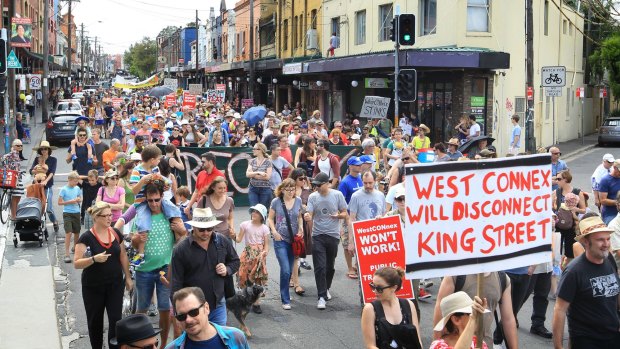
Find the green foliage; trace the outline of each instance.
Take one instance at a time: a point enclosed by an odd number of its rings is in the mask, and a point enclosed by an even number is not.
[[[175,33],[178,29],[178,27],[172,26],[167,26],[160,31],[157,37],[167,37]]]
[[[605,71],[608,75],[609,84],[614,96],[620,96],[620,33],[615,33],[603,41],[598,50],[593,53],[589,58],[592,65],[593,74],[602,80]]]
[[[620,110],[618,109],[614,109],[616,110],[613,110],[609,113],[608,117],[620,117]]]
[[[142,79],[148,78],[156,68],[157,46],[155,41],[145,37],[139,42],[131,45],[128,51],[124,52],[124,60],[125,66],[129,67],[129,72],[133,75],[137,76]]]

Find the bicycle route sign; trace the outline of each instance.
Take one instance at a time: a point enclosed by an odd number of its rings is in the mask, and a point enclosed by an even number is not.
[[[543,66],[541,69],[541,86],[546,87],[561,87],[565,86],[566,82],[566,68],[563,66]]]

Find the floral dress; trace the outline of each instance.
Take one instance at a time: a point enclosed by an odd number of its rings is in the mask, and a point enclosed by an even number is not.
[[[453,349],[453,347],[448,345],[443,339],[439,339],[432,342],[429,349]],[[476,347],[476,337],[474,336],[472,340],[471,349],[477,348]],[[488,349],[487,344],[483,342],[483,349]]]
[[[267,239],[270,233],[269,228],[264,224],[257,226],[250,221],[244,221],[240,226],[245,232],[244,237],[245,247],[240,256],[240,267],[238,273],[238,284],[240,288],[244,288],[247,281],[260,285],[266,285],[268,278],[266,263],[266,257],[261,257],[264,245],[264,240]]]

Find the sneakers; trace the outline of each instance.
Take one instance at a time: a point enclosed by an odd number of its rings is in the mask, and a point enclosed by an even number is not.
[[[291,310],[291,305],[289,304],[282,304],[282,308],[285,310]]]
[[[330,295],[329,288],[326,292],[327,301],[331,300],[332,298],[331,293]]]
[[[434,285],[433,281],[429,280],[423,279],[420,282],[420,286],[424,288],[429,288],[433,286]]]
[[[139,254],[138,254],[130,261],[131,265],[136,267],[142,265],[140,264],[144,263],[144,256]]]
[[[57,233],[59,232],[59,224],[58,222],[54,222],[53,224],[54,232]]]
[[[317,309],[322,310],[326,309],[326,300],[322,297],[320,297],[317,304]]]
[[[70,256],[65,256],[63,260],[64,260],[65,263],[71,263],[71,259]]]
[[[303,260],[305,261],[303,261],[299,264],[301,268],[308,270],[311,270],[312,268],[307,261]]]
[[[418,300],[419,299],[426,299],[431,298],[431,294],[426,291],[423,287],[420,287],[419,292]]]
[[[158,315],[158,311],[155,305],[156,304],[151,303],[147,311],[147,315],[153,317],[157,316]]]

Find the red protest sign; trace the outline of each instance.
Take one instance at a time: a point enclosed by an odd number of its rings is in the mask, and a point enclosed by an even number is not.
[[[188,93],[186,95],[184,92],[183,101],[183,107],[195,108],[196,104],[196,96]]]
[[[165,104],[166,108],[168,108],[177,104],[176,96],[174,94],[170,94],[165,97]]]
[[[116,98],[112,98],[112,101],[113,107],[120,107],[123,101],[123,99],[122,98],[118,98],[114,97]]]
[[[399,267],[405,270],[405,252],[400,217],[398,216],[391,216],[385,218],[354,222],[353,226],[355,239],[356,253],[364,303],[372,302],[376,297],[369,285],[373,278],[374,272],[384,266]],[[408,280],[403,279],[402,288],[395,294],[401,298],[413,298],[413,294],[411,284]]]
[[[252,107],[254,104],[254,100],[252,99],[242,99],[242,107],[247,108]]]

